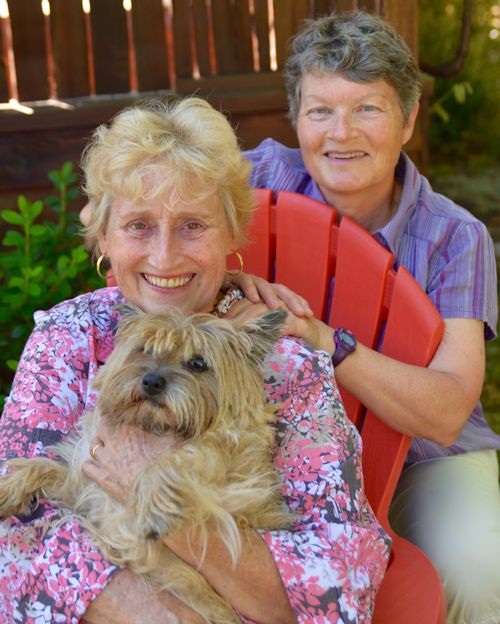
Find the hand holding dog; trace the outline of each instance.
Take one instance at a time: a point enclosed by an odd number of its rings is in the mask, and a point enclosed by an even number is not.
[[[142,470],[156,461],[162,455],[178,447],[182,441],[174,435],[157,435],[144,431],[138,427],[127,425],[117,428],[111,427],[101,422],[98,431],[98,436],[92,440],[92,449],[97,447],[94,455],[96,460],[89,460],[83,466],[83,471],[87,477],[95,481],[109,494],[122,503],[126,503],[136,477]]]
[[[214,535],[209,538],[209,548],[200,570],[215,589],[243,613],[257,614],[251,598],[248,594],[248,586],[262,586],[264,592],[271,586],[275,611],[283,622],[295,622],[294,616],[278,575],[270,573],[276,570],[268,549],[256,531],[247,530],[245,534],[244,549],[237,568],[233,568],[227,549]],[[83,466],[84,473],[99,484],[106,492],[122,503],[126,503],[136,477],[142,470],[165,454],[179,446],[180,442],[175,436],[158,436],[131,426],[125,426],[115,429],[101,423],[97,437],[92,440],[92,448],[100,444],[95,453],[95,461],[89,460]],[[188,536],[182,527],[162,539],[167,546],[193,567],[199,566],[201,551],[195,535]],[[124,586],[124,600],[137,592],[139,597],[145,590],[142,581],[131,572],[127,572],[127,576],[116,583],[117,592],[110,586],[111,591],[107,597],[104,591],[91,606],[90,616],[102,613],[96,608],[102,605],[103,613],[107,613],[108,598],[114,603]],[[174,614],[182,614],[185,622],[198,622],[199,616],[172,596],[163,592],[160,596],[153,592],[150,597],[156,603],[169,606],[172,610],[164,610],[161,621],[167,624],[178,622]],[[106,621],[111,624],[113,620],[86,618],[89,624],[99,624]],[[265,613],[273,612],[270,605],[265,604],[259,608]],[[136,608],[128,613],[139,613]],[[146,611],[150,613],[152,602]],[[141,619],[130,621],[135,624]],[[124,575],[123,570],[116,577]]]

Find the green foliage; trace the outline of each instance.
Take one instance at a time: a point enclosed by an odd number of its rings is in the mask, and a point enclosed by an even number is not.
[[[465,104],[467,96],[473,94],[473,88],[469,82],[458,82],[451,85],[451,87],[440,97],[433,102],[429,109],[429,114],[436,114],[444,123],[448,123],[450,121],[450,117],[445,107],[445,103],[452,95],[456,103]]]
[[[37,310],[44,310],[65,299],[103,284],[96,275],[88,254],[78,235],[78,213],[70,210],[71,202],[78,196],[77,179],[71,162],[66,162],[59,171],[52,171],[48,174],[55,187],[56,194],[43,201],[39,200],[31,202],[23,196],[18,197],[17,210],[4,210],[0,212],[0,219],[8,225],[3,239],[0,254],[0,346],[3,356],[0,362],[0,410],[7,394],[23,347],[33,327],[33,313]],[[44,206],[56,213],[52,221],[45,216]]]
[[[436,77],[434,98],[431,104],[432,117],[430,127],[430,151],[434,162],[449,160],[454,163],[477,169],[500,162],[500,32],[500,0],[475,0],[473,4],[472,30],[469,50],[463,67],[459,73],[451,78]],[[419,0],[420,60],[435,65],[448,62],[453,58],[459,43],[463,0]]]

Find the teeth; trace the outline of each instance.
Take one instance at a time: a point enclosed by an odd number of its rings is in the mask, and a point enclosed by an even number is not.
[[[186,277],[168,278],[161,278],[146,274],[144,276],[147,281],[151,284],[163,288],[177,288],[185,285],[191,280],[191,276]]]
[[[332,157],[340,159],[346,159],[358,157],[364,155],[364,152],[357,152],[341,153],[329,152],[327,155],[330,157]]]

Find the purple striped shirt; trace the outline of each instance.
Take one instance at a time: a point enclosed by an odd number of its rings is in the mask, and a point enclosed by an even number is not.
[[[429,296],[443,318],[470,318],[484,321],[486,339],[495,338],[498,313],[496,279],[496,264],[492,240],[485,226],[466,210],[447,198],[433,191],[427,179],[419,173],[412,161],[402,152],[396,171],[396,177],[403,182],[403,192],[397,213],[385,226],[374,232],[374,236],[394,254],[397,265],[405,265]],[[258,188],[271,188],[276,192],[283,190],[298,192],[325,203],[323,195],[305,167],[300,150],[286,147],[271,139],[266,139],[255,149],[244,153],[253,166],[252,185]],[[408,458],[409,463],[481,449],[500,449],[500,437],[494,433],[485,421],[481,404],[478,403],[455,444],[446,448],[428,440],[414,439]]]

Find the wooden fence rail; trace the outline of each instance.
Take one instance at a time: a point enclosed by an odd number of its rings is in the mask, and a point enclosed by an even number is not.
[[[27,102],[59,98],[63,99],[94,95],[176,89],[178,82],[188,79],[201,80],[218,76],[276,71],[281,68],[287,53],[287,42],[304,18],[317,16],[331,11],[358,8],[380,13],[383,0],[102,0],[1,0],[0,35],[3,62],[0,71],[0,101],[17,100]]]
[[[289,40],[304,19],[335,11],[361,9],[383,15],[394,24],[417,54],[417,0],[246,0],[0,0],[0,199],[47,186],[47,172],[68,159],[78,162],[81,150],[94,127],[107,119],[126,103],[144,94],[159,93],[200,94],[229,114],[243,147],[252,147],[268,135],[294,146],[295,136],[286,116],[286,101],[281,74]],[[419,150],[424,143],[417,131]]]

